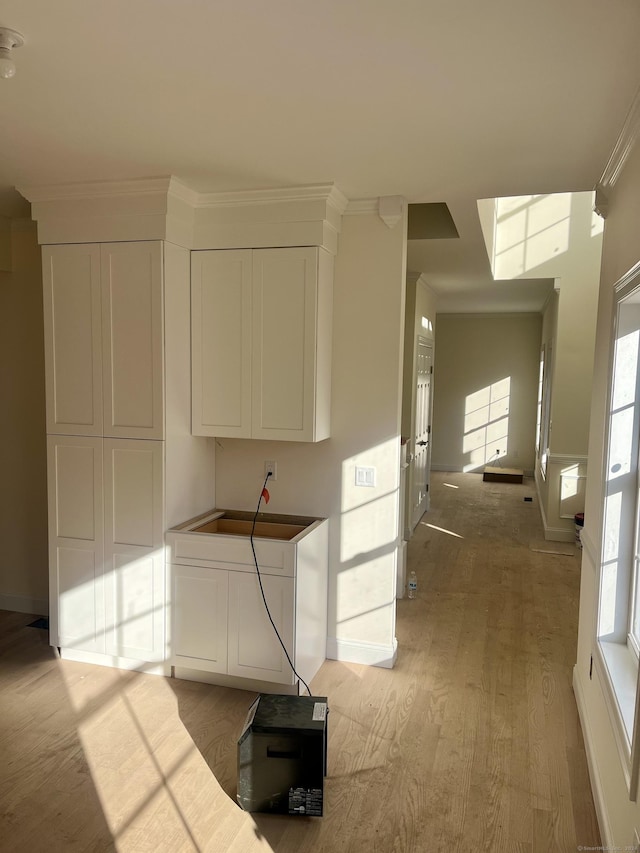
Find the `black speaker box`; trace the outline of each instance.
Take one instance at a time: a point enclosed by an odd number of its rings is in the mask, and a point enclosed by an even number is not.
[[[293,815],[322,816],[327,754],[327,698],[261,694],[250,708],[238,744],[238,784],[237,799],[243,809],[250,812],[268,812]]]

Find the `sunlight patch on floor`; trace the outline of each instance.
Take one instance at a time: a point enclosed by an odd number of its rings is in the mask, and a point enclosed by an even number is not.
[[[270,853],[272,849],[258,829],[250,814],[243,812],[221,787],[180,719],[176,697],[164,678],[106,668],[97,672],[82,665],[65,661],[61,663],[62,676],[73,708],[77,716],[77,730],[105,818],[119,853],[138,853],[152,845],[155,849],[201,853],[223,849],[240,853]]]
[[[454,537],[463,539],[463,536],[454,532],[437,526],[426,522],[420,522],[420,524],[429,528],[449,535]]]

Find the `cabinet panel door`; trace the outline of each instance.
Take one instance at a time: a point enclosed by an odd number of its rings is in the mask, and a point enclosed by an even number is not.
[[[294,684],[294,676],[270,622],[264,606],[256,572],[229,572],[229,625],[228,674],[284,684]],[[295,663],[293,643],[294,631],[294,579],[262,575],[263,587],[271,615],[290,656]]]
[[[251,250],[231,251],[193,251],[192,254],[192,428],[193,434],[226,437],[250,437],[251,376]]]
[[[147,661],[159,661],[165,658],[164,622],[166,598],[163,535],[163,463],[164,444],[160,442],[119,439],[104,439],[105,501],[105,554],[106,650],[109,654]]]
[[[102,435],[102,377],[100,252],[97,244],[48,246],[43,247],[43,283],[47,432],[61,434]]]
[[[102,438],[54,436],[47,438],[48,466],[49,526],[50,641],[52,645],[94,652],[104,652],[103,526],[103,495]]]
[[[227,633],[228,571],[176,565],[171,567],[173,583],[172,604],[173,620],[171,641],[172,655],[172,665],[180,665],[205,671],[227,673]]]
[[[267,439],[313,441],[315,387],[317,248],[285,248],[253,251],[253,289],[252,293],[253,341],[252,373],[253,379],[252,416],[253,423],[252,434],[254,438]]]
[[[159,242],[130,242],[101,245],[103,350],[104,418],[104,436],[127,438],[164,438],[163,318],[162,248]]]

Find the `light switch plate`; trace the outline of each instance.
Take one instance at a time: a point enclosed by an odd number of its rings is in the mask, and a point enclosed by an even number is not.
[[[376,471],[375,467],[370,467],[356,466],[355,471],[355,486],[371,487],[375,487],[376,483]]]

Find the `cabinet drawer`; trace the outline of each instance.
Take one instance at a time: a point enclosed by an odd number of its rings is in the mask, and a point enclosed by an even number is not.
[[[250,540],[245,537],[189,533],[187,534],[167,534],[167,542],[170,548],[170,561],[175,564],[184,565],[196,565],[222,568],[232,571],[255,571]],[[255,538],[254,543],[260,569],[268,574],[292,578],[295,574],[295,544],[286,542],[266,540]]]

